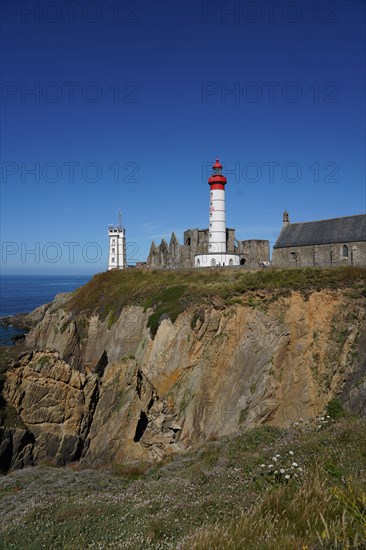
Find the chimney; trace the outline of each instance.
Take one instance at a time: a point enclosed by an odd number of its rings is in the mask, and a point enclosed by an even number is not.
[[[286,226],[290,225],[289,214],[287,210],[286,209],[283,213],[283,227],[288,227]]]

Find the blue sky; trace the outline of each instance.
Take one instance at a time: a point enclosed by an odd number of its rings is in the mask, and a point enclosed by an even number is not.
[[[361,1],[228,2],[170,1],[79,1],[71,8],[67,1],[2,2],[1,230],[3,273],[92,273],[106,270],[108,245],[107,226],[117,221],[117,210],[121,207],[127,234],[129,262],[145,261],[152,240],[168,239],[173,229],[182,243],[183,229],[208,226],[208,170],[218,154],[227,175],[227,222],[240,239],[264,238],[274,243],[281,227],[283,209],[287,209],[293,222],[357,214],[365,211],[365,3]]]

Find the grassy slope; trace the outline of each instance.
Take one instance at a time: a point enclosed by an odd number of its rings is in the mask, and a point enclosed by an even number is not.
[[[72,466],[61,469],[44,466],[15,472],[0,479],[0,548],[21,550],[26,549],[132,548],[233,549],[265,549],[366,548],[366,421],[346,417],[334,423],[320,421],[312,426],[297,425],[286,430],[262,428],[208,443],[200,449],[177,456],[170,462],[157,466],[116,466],[114,472],[86,470],[77,472]],[[269,473],[283,468],[285,475]],[[275,463],[272,457],[277,454],[281,455]],[[295,461],[298,467],[290,468]]]
[[[165,313],[173,320],[190,305],[215,304],[227,305],[241,300],[246,293],[265,290],[270,292],[274,298],[292,290],[307,292],[313,290],[345,288],[354,288],[356,293],[363,293],[365,286],[366,270],[361,268],[315,269],[290,269],[284,270],[270,269],[252,272],[231,268],[199,270],[195,269],[173,270],[144,270],[110,271],[96,275],[90,282],[73,293],[71,298],[64,307],[77,315],[81,313],[90,314],[96,311],[103,319],[108,318],[108,323],[112,324],[117,318],[122,308],[127,305],[140,305],[154,310],[148,322],[153,334],[156,332],[160,316]]]

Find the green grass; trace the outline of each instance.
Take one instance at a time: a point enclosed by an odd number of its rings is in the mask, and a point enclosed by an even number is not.
[[[288,294],[293,290],[301,291],[306,296],[313,290],[348,288],[352,291],[355,298],[365,295],[366,268],[347,268],[327,269],[310,268],[306,269],[270,269],[250,272],[239,269],[212,269],[142,270],[110,271],[96,275],[89,283],[75,291],[63,307],[76,315],[98,313],[103,320],[107,318],[109,327],[115,322],[124,306],[135,305],[154,309],[149,321],[151,332],[155,333],[161,316],[165,314],[173,320],[185,309],[191,305],[199,306],[208,304],[227,305],[240,302],[247,295],[246,303],[254,307],[262,307],[266,302]],[[254,298],[249,294],[258,291],[268,291],[266,296],[261,295]]]
[[[150,329],[152,337],[154,337],[158,329],[161,319],[165,315],[173,322],[175,321],[179,314],[183,312],[186,306],[185,302],[182,298],[185,291],[185,285],[177,285],[166,288],[158,294],[147,298],[144,304],[145,309],[152,308],[154,311],[149,317],[147,325]]]
[[[208,549],[265,549],[282,550],[326,548],[330,549],[365,548],[366,541],[366,420],[346,418],[336,422],[324,422],[321,430],[311,424],[285,430],[268,427],[259,428],[209,442],[194,451],[183,453],[160,464],[119,464],[108,470],[81,470],[73,465],[63,468],[40,466],[12,473],[0,478],[0,548],[17,550],[101,548]],[[275,473],[274,468],[283,468],[287,474]],[[275,454],[280,455],[275,465]]]
[[[75,291],[69,300],[62,307],[71,312],[77,317],[84,316],[82,328],[86,331],[85,316],[97,313],[103,321],[107,318],[107,326],[109,330],[117,320],[123,307],[130,305],[138,305],[151,310],[147,324],[154,338],[162,319],[168,318],[173,322],[189,306],[203,306],[207,305],[226,306],[236,303],[243,303],[254,308],[264,309],[266,305],[282,296],[288,296],[292,290],[297,290],[307,297],[312,290],[347,288],[359,297],[365,293],[366,269],[358,268],[314,269],[271,269],[252,272],[229,268],[217,270],[180,269],[176,270],[142,270],[110,271],[96,275],[89,283]],[[193,326],[202,315],[202,311],[196,310],[192,319]],[[268,291],[264,294],[252,296],[259,291]]]
[[[334,419],[338,419],[342,417],[347,415],[347,413],[343,407],[341,403],[338,398],[334,398],[329,401],[329,402],[326,407],[326,414],[330,416],[330,417]]]

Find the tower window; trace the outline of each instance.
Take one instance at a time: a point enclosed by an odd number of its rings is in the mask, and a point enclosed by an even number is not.
[[[114,262],[115,262],[115,258],[113,256],[111,261]]]
[[[115,253],[115,249],[113,246],[112,251],[113,255]]]
[[[291,259],[294,260],[296,259],[296,252],[291,252]]]
[[[348,246],[347,245],[343,245],[342,250],[342,257],[344,258],[348,258],[349,254]]]

